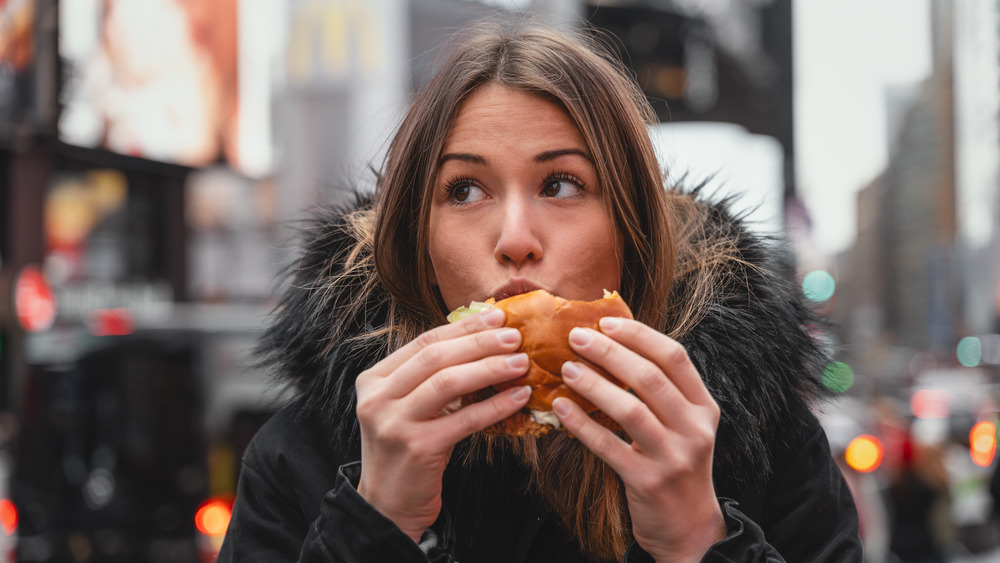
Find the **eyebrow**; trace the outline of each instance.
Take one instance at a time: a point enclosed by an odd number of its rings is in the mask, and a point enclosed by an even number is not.
[[[533,160],[538,163],[542,163],[551,161],[563,156],[572,155],[578,155],[593,163],[593,160],[588,153],[579,149],[572,148],[568,149],[560,149],[539,153]],[[487,162],[485,158],[479,155],[468,153],[448,153],[441,156],[438,163],[439,167],[450,160],[457,160],[485,166]]]

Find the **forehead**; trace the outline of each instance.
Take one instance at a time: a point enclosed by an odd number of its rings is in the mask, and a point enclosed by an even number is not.
[[[458,145],[495,149],[510,142],[540,146],[548,144],[564,144],[568,148],[587,149],[587,143],[568,112],[560,105],[537,94],[511,88],[490,82],[478,88],[461,101],[446,137],[444,146],[445,152]]]

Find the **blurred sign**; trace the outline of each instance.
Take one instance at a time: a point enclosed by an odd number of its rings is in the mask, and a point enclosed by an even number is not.
[[[289,78],[294,84],[327,80],[344,80],[349,78],[357,71],[370,73],[378,70],[385,64],[382,31],[379,15],[371,3],[358,0],[307,0],[295,3],[292,11],[287,58],[287,70]]]
[[[93,315],[99,311],[112,311],[124,309],[146,316],[163,317],[169,313],[173,302],[173,292],[168,282],[112,282],[91,281],[56,287],[54,292],[55,302],[59,305],[59,319],[76,322],[93,322]]]

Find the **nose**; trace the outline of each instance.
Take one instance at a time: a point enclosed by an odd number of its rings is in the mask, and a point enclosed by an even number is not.
[[[543,226],[533,215],[533,210],[530,202],[518,197],[513,197],[504,202],[499,234],[494,253],[496,260],[505,264],[510,264],[518,268],[531,261],[536,261],[542,259],[543,249],[540,230]]]

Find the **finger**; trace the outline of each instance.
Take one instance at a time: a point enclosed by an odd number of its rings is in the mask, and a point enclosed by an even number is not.
[[[684,414],[677,414],[676,418],[681,420],[664,421],[636,396],[625,391],[588,366],[578,362],[566,362],[562,369],[563,382],[571,389],[597,406],[602,412],[618,422],[635,443],[645,450],[654,453],[662,450],[667,431],[663,424],[683,423]]]
[[[570,343],[575,351],[588,360],[601,366],[635,392],[641,400],[651,409],[662,423],[679,429],[683,427],[689,415],[687,408],[693,405],[679,390],[670,377],[658,365],[599,332],[590,329],[574,328],[570,333]]]
[[[374,375],[383,377],[392,373],[404,363],[422,350],[436,343],[453,339],[460,336],[469,335],[482,331],[502,327],[505,322],[505,313],[500,308],[491,308],[485,311],[467,317],[456,323],[452,323],[440,326],[424,333],[386,357],[369,371]]]
[[[467,405],[457,411],[432,421],[428,425],[428,432],[439,434],[442,438],[450,443],[455,443],[475,433],[483,430],[511,416],[526,405],[531,395],[531,389],[527,386],[519,386],[504,391],[481,401]]]
[[[434,375],[447,368],[477,361],[487,357],[508,354],[516,351],[521,345],[521,333],[515,328],[501,328],[476,332],[428,345],[406,361],[386,381],[385,391],[388,397],[397,398],[406,396]]]
[[[685,348],[676,341],[640,322],[621,318],[606,317],[601,319],[599,324],[602,333],[642,356],[650,359],[666,373],[680,392],[691,402],[700,405],[714,404],[714,400],[708,391],[698,371],[693,364]]]
[[[529,362],[527,354],[517,353],[500,356],[492,356],[476,361],[446,368],[437,372],[417,387],[407,398],[405,412],[416,420],[424,420],[438,414],[443,410],[450,411],[458,411],[457,407],[448,408],[450,404],[460,397],[501,382],[507,381],[523,375],[527,372]]]
[[[564,428],[574,436],[597,456],[603,460],[617,473],[621,475],[634,455],[631,446],[606,428],[594,421],[573,400],[563,397],[559,397],[552,402],[553,410]]]

